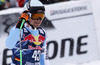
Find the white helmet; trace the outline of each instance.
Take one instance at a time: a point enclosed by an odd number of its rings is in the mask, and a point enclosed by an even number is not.
[[[24,9],[22,10],[26,11],[24,10],[29,10],[31,12],[29,13],[34,13],[36,9],[37,10],[41,10],[45,11],[45,8],[43,4],[38,0],[30,0],[24,5]]]

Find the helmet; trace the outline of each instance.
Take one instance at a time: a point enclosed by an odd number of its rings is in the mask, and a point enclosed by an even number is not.
[[[25,4],[24,8],[24,12],[25,10],[29,10],[30,14],[28,15],[32,18],[30,19],[37,20],[38,19],[43,20],[44,19],[45,9],[45,8],[42,3],[38,0],[30,0]],[[41,10],[41,12],[38,11]]]
[[[22,10],[26,11],[24,10],[29,10],[31,14],[32,13],[36,12],[36,10],[41,10],[45,11],[45,8],[43,4],[38,0],[30,0],[24,5],[24,9]]]

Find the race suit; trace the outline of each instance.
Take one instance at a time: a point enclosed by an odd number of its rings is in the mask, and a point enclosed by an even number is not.
[[[20,42],[21,44],[22,54],[22,65],[49,65],[49,62],[47,52],[47,44],[46,42],[47,38],[46,33],[40,26],[37,30],[36,28],[34,29],[33,30],[31,26],[28,27],[26,26],[22,29],[21,34],[21,42],[20,41],[20,30],[17,28],[13,27],[10,31],[10,33],[6,41],[6,44],[7,48],[12,49],[12,54],[13,52],[12,59],[12,63],[16,65],[20,65]]]

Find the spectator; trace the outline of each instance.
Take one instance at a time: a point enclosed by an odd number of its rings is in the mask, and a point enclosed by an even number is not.
[[[0,0],[0,10],[5,9],[5,0]]]
[[[17,0],[18,4],[19,7],[23,7],[25,3],[25,0]]]
[[[5,7],[6,8],[17,7],[17,1],[15,0],[6,0]]]

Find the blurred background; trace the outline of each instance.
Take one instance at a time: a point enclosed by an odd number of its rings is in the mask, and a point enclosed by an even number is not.
[[[24,5],[28,0],[0,0],[0,10],[7,9],[8,8],[19,7],[23,7]],[[69,1],[71,0],[39,0],[44,4],[52,4],[60,2]]]
[[[100,28],[100,3],[99,5],[100,1],[98,0],[39,0],[45,5],[46,11],[45,17],[41,26],[42,27],[47,31],[48,39],[48,49],[49,57],[51,65],[88,65],[100,65]],[[7,49],[5,43],[7,37],[12,26],[14,26],[17,22],[20,15],[23,10],[23,8],[24,4],[29,0],[0,0],[0,45],[0,65],[10,65],[11,61],[11,58],[12,54],[11,50]]]

